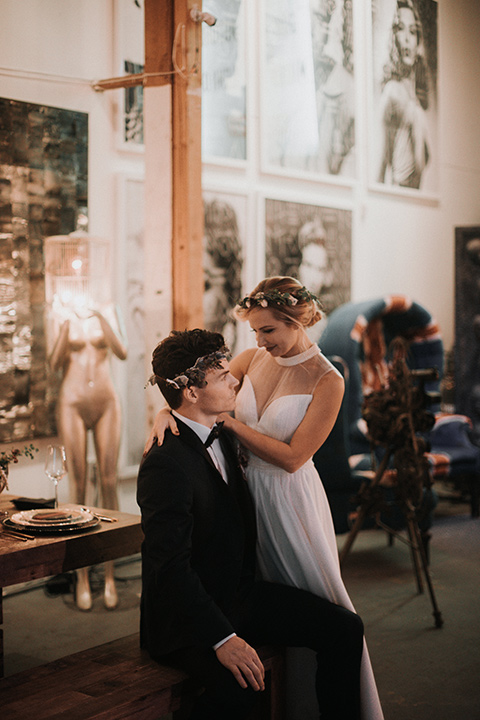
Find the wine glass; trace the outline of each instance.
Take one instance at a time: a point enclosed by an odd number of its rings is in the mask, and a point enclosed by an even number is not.
[[[58,482],[67,473],[66,462],[66,457],[64,445],[49,445],[47,449],[45,464],[45,474],[54,482],[55,488],[55,508],[58,508]]]

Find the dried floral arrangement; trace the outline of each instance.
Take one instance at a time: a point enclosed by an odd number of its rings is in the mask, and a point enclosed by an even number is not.
[[[33,459],[38,450],[33,444],[24,446],[23,448],[12,448],[8,451],[0,451],[0,493],[5,489],[8,489],[8,470],[10,463],[18,463],[19,457],[24,456]]]

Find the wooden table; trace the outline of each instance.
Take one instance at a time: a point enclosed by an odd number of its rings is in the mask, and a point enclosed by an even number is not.
[[[3,677],[3,639],[2,588],[21,583],[51,576],[135,554],[140,552],[143,535],[141,528],[140,515],[129,514],[111,510],[92,508],[102,514],[117,518],[116,522],[101,522],[98,526],[84,532],[62,535],[40,535],[26,542],[0,535],[0,677]],[[0,493],[0,512],[7,511],[11,514],[16,511],[13,501],[15,496]]]

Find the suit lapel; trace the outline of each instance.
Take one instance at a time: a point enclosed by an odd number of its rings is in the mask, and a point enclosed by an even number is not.
[[[219,439],[226,462],[227,466],[228,476],[229,483],[237,480],[237,476],[241,473],[235,447],[235,440],[228,431],[224,430],[220,435]],[[191,428],[176,417],[176,421],[181,435],[182,440],[200,454],[209,464],[214,469],[216,474],[221,477],[224,484],[225,482],[214,463],[211,456],[198,436]]]
[[[218,482],[218,488],[222,488],[221,492],[225,492],[236,504],[242,516],[245,528],[245,541],[248,548],[246,557],[255,558],[256,529],[255,514],[252,500],[236,450],[236,439],[227,431],[222,432],[219,438],[227,465],[228,473],[228,485],[224,480],[197,434],[183,422],[176,418],[180,434],[182,440],[197,452],[209,463]]]
[[[202,456],[209,464],[221,479],[224,484],[224,481],[216,466],[207,450],[197,434],[177,417],[175,417],[182,441],[183,441]]]

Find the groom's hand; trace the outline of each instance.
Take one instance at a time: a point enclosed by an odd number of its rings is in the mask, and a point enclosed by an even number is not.
[[[218,659],[227,669],[231,671],[241,687],[246,688],[248,682],[255,691],[264,690],[265,686],[264,680],[265,672],[263,665],[255,650],[242,639],[236,635],[228,640],[215,651]]]

